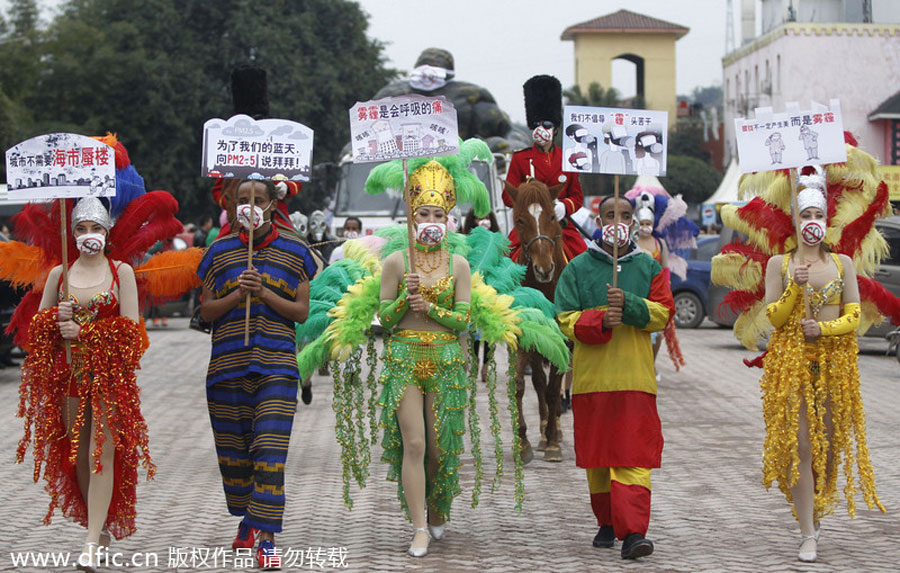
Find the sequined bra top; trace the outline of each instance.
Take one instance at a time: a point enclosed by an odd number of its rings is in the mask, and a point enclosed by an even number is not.
[[[80,302],[74,294],[69,293],[69,301],[74,304],[73,315],[73,321],[82,326],[94,320],[111,317],[119,315],[119,306],[115,291],[119,281],[116,267],[112,260],[107,259],[109,264],[112,277],[112,282],[110,287],[94,294],[84,303]],[[62,276],[60,276],[57,289],[58,293],[58,301],[62,301],[64,297],[61,291]]]
[[[450,255],[448,275],[443,277],[436,281],[433,285],[427,286],[420,284],[419,289],[419,293],[429,302],[440,308],[448,310],[453,310],[455,294],[453,271],[453,254]],[[404,250],[403,254],[406,271],[408,274],[409,268],[407,254]],[[399,288],[406,288],[405,275]]]
[[[819,311],[826,305],[837,305],[841,304],[844,284],[843,279],[843,267],[838,255],[834,253],[830,254],[838,270],[838,278],[829,282],[819,289],[811,286],[808,282],[804,285],[808,302],[813,316],[817,316]],[[782,276],[784,277],[788,272],[788,268],[790,257],[785,255],[782,265]]]

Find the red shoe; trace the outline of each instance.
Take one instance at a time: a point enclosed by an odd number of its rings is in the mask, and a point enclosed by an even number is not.
[[[242,521],[239,525],[238,532],[232,544],[233,551],[241,548],[252,548],[255,543],[255,537],[257,533],[256,529],[246,524]]]
[[[260,542],[257,550],[258,566],[264,570],[280,570],[282,565],[280,551],[276,550],[273,541],[265,540]]]

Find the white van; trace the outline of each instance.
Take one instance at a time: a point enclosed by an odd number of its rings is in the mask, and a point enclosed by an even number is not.
[[[357,217],[362,221],[364,234],[370,234],[381,228],[406,222],[406,210],[401,189],[378,195],[370,195],[365,192],[365,182],[370,172],[378,163],[353,163],[348,155],[340,161],[338,180],[336,188],[333,226],[334,234],[342,237],[344,222],[349,216]],[[497,217],[502,232],[507,235],[511,226],[512,209],[506,207],[502,201],[503,182],[501,178],[505,176],[505,167],[508,163],[505,156],[501,154],[495,154],[495,161],[491,163],[479,160],[473,161],[469,168],[485,185],[489,193],[491,207]],[[455,216],[460,229],[471,204],[458,204],[451,214]],[[498,164],[502,168],[498,172]]]

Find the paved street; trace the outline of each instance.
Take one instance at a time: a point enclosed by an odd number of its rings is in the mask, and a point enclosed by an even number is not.
[[[767,492],[761,485],[760,458],[763,430],[757,379],[761,371],[746,369],[740,360],[752,355],[738,346],[728,330],[709,327],[679,332],[688,367],[676,374],[664,350],[658,362],[662,376],[658,400],[666,442],[662,469],[654,472],[653,507],[649,536],[656,544],[656,553],[638,562],[622,562],[617,551],[592,548],[591,541],[596,532],[583,471],[574,466],[571,413],[563,415],[565,462],[551,465],[537,457],[526,469],[526,500],[523,512],[514,512],[513,486],[507,477],[500,491],[484,494],[477,510],[467,504],[472,476],[471,464],[462,469],[463,495],[457,499],[445,539],[432,543],[427,557],[417,561],[405,555],[412,529],[402,517],[393,483],[385,482],[386,466],[374,460],[368,488],[351,490],[356,504],[352,512],[342,505],[340,453],[333,432],[330,379],[315,376],[313,405],[298,405],[288,466],[285,531],[276,538],[282,549],[322,548],[321,565],[330,570],[329,548],[344,547],[348,571],[436,570],[441,571],[883,571],[894,570],[900,558],[900,436],[895,429],[900,402],[900,369],[895,359],[883,356],[885,342],[864,340],[860,361],[868,419],[869,444],[881,499],[890,512],[886,515],[864,510],[850,521],[843,504],[838,514],[824,520],[818,563],[804,566],[795,559],[800,536],[788,505],[777,490]],[[135,552],[156,552],[159,567],[135,567],[141,571],[170,571],[170,547],[229,548],[237,523],[225,510],[205,402],[204,383],[210,337],[187,329],[187,320],[180,319],[150,333],[152,343],[139,377],[143,392],[143,410],[150,426],[152,455],[159,469],[154,482],[141,481],[138,491],[138,533],[112,546],[129,558]],[[49,528],[39,525],[49,500],[41,487],[32,483],[30,464],[12,464],[22,422],[14,416],[17,401],[18,371],[0,369],[0,448],[2,452],[0,502],[0,571],[22,570],[11,563],[10,551],[79,551],[85,530],[57,517]],[[530,389],[526,405],[530,428],[538,428],[536,401]],[[489,439],[487,400],[480,400],[483,439]],[[492,448],[485,444],[485,467],[493,467]],[[178,571],[211,571],[182,565]],[[504,418],[504,440],[509,444],[509,427]],[[504,467],[512,468],[509,454]]]

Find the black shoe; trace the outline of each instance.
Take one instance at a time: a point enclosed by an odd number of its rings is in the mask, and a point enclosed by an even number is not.
[[[311,384],[309,384],[301,387],[301,399],[304,404],[308,406],[311,402],[312,398]]]
[[[653,542],[647,539],[639,533],[633,533],[626,536],[623,542],[621,553],[622,559],[636,559],[640,557],[648,556],[652,554],[654,550]]]
[[[615,541],[615,536],[613,526],[601,526],[593,541],[593,546],[599,548],[613,548]]]

